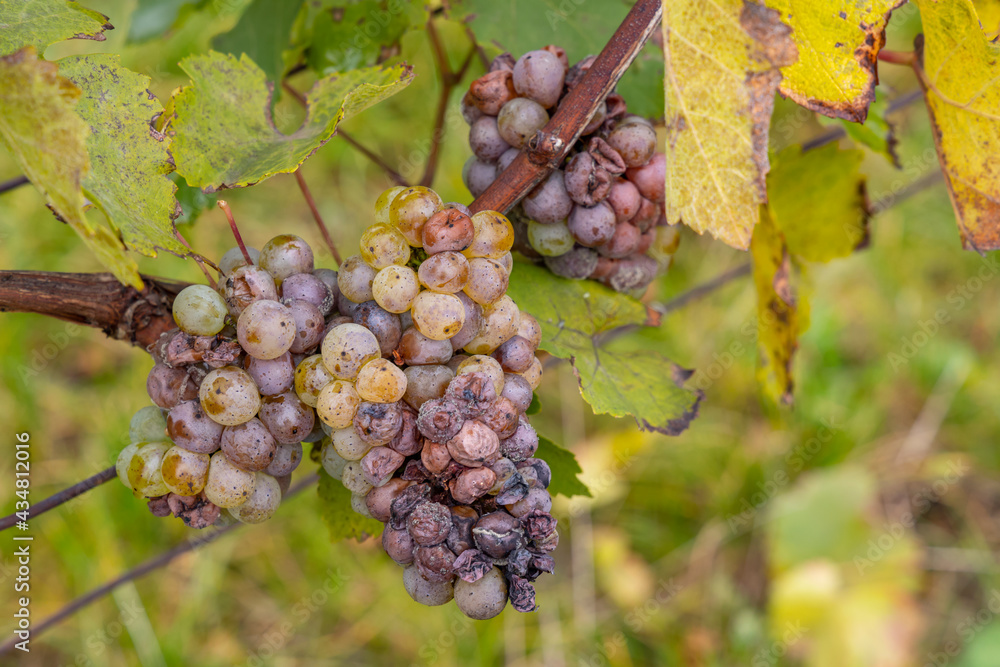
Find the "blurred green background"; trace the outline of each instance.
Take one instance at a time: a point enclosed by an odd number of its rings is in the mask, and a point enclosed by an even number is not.
[[[747,277],[666,316],[661,327],[634,336],[697,372],[692,381],[707,391],[700,416],[681,437],[640,433],[633,422],[591,415],[566,364],[550,367],[539,390],[544,412],[532,419],[540,431],[577,453],[594,498],[556,499],[561,535],[556,575],[538,580],[539,612],[524,616],[509,609],[491,622],[469,622],[452,606],[429,609],[412,602],[402,588],[401,571],[374,542],[330,543],[312,488],[287,502],[267,524],[239,529],[104,598],[33,641],[30,656],[15,655],[10,664],[51,665],[496,665],[996,665],[1000,654],[1000,592],[997,569],[1000,458],[997,453],[1000,357],[993,339],[1000,326],[1000,263],[962,251],[947,193],[940,180],[925,109],[919,101],[894,113],[902,170],[873,154],[865,162],[870,198],[882,211],[873,220],[870,246],[850,258],[808,271],[812,321],[797,353],[795,410],[775,416],[762,410],[755,381],[755,295]],[[0,440],[0,510],[13,509],[13,434],[26,429],[32,436],[32,498],[39,499],[112,464],[127,440],[129,417],[144,404],[149,356],[88,329],[23,313],[0,315]],[[174,520],[157,520],[124,487],[114,481],[33,521],[32,610],[36,622],[104,580],[198,534]],[[401,54],[419,75],[412,87],[343,126],[412,179],[422,170],[438,87],[424,31],[405,36]],[[244,2],[219,2],[212,21],[189,21],[160,41],[125,45],[134,1],[89,0],[117,26],[104,43],[72,42],[50,47],[45,57],[105,51],[123,53],[123,65],[153,77],[152,90],[163,101],[183,80],[175,62],[234,25]],[[0,196],[0,268],[97,272],[101,268],[69,228],[56,222],[30,185]],[[336,137],[302,168],[339,245],[349,251],[370,219],[373,201],[389,183],[377,168]],[[247,242],[258,246],[276,233],[295,232],[314,242],[320,266],[332,266],[291,175],[280,175],[249,189],[226,192]],[[685,230],[674,267],[645,297],[657,304],[748,260],[747,256]],[[452,113],[435,187],[446,200],[469,201],[459,174],[469,152],[460,116]],[[824,132],[812,114],[779,99],[771,131],[774,150]],[[233,244],[221,212],[212,208],[183,234],[200,253],[216,258]],[[887,48],[909,49],[920,27],[916,7],[905,6],[893,16]],[[194,263],[163,256],[139,261],[143,273],[203,282]],[[912,72],[884,65],[878,94],[888,100],[918,88]],[[0,598],[13,601],[13,541],[0,535]],[[468,47],[461,26],[443,21],[438,25],[457,62]],[[285,97],[276,106],[279,128],[295,128],[302,112]],[[8,156],[0,153],[0,181],[20,175]]]

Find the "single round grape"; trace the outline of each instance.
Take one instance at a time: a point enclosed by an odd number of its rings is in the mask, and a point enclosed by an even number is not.
[[[665,153],[655,153],[646,164],[628,169],[626,173],[627,179],[635,185],[641,195],[650,201],[663,203],[665,196],[665,176],[666,172]]]
[[[482,316],[482,306],[477,303],[464,292],[458,292],[456,295],[462,303],[465,311],[465,321],[460,331],[451,338],[450,341],[453,350],[460,350],[470,341],[478,335],[481,324]]]
[[[576,241],[581,245],[591,248],[599,246],[609,241],[614,234],[616,226],[616,217],[614,211],[605,200],[592,207],[575,206],[568,219],[567,226]]]
[[[613,184],[606,200],[616,215],[616,223],[621,224],[632,219],[638,212],[641,200],[641,196],[635,185],[630,180],[620,179]]]
[[[318,276],[319,271],[327,271],[332,275],[332,284],[336,285],[336,273],[327,269],[319,269],[316,274],[299,273],[288,276],[281,284],[281,295],[283,303],[295,299],[306,301],[315,306],[324,317],[331,313],[335,304],[333,294],[328,284]]]
[[[366,328],[357,324],[343,324],[331,330],[322,343],[322,357],[324,365],[336,379],[353,381],[363,365],[372,360],[381,357],[382,352],[378,340],[374,334]]]
[[[338,429],[349,428],[353,422],[353,418],[362,399],[352,382],[337,380],[326,385],[317,397],[316,408],[317,414],[321,421],[333,428]]]
[[[528,313],[520,313],[519,323],[516,334],[527,340],[534,349],[537,349],[540,343],[542,335],[542,329],[536,318]]]
[[[537,388],[541,381],[542,369],[541,363],[536,357],[526,371],[520,374],[528,383],[533,391]]]
[[[498,179],[502,173],[509,167],[521,152],[518,148],[510,148],[504,152],[496,162],[495,171],[495,175]],[[558,170],[551,173],[562,173]]]
[[[506,605],[508,597],[506,580],[499,568],[494,567],[482,577],[471,584],[461,579],[456,580],[454,586],[454,598],[457,606],[467,617],[477,620],[484,620],[492,618],[500,614]]]
[[[423,335],[413,326],[403,332],[397,350],[404,364],[411,366],[415,366],[446,363],[452,357],[453,349],[450,340],[433,340]]]
[[[243,470],[235,466],[226,456],[223,452],[219,451],[212,455],[209,467],[208,477],[204,490],[204,494],[209,501],[221,508],[233,508],[245,502],[252,496],[256,481],[256,473]]]
[[[160,471],[163,456],[172,447],[170,442],[160,442],[140,444],[134,453],[126,468],[126,476],[128,480],[128,485],[137,496],[151,498],[168,494],[169,490],[164,483]]]
[[[147,378],[146,388],[148,396],[160,408],[169,409],[183,401],[197,398],[199,386],[197,380],[189,371],[193,369],[173,368],[157,362],[152,368]]]
[[[571,279],[582,279],[588,277],[596,268],[598,260],[598,255],[595,251],[578,245],[573,250],[557,257],[545,257],[545,263],[549,270],[559,276]]]
[[[517,96],[517,92],[514,88],[512,72],[508,70],[494,70],[478,78],[470,84],[469,90],[467,95],[469,103],[473,105],[481,113],[475,118],[471,119],[473,123],[483,115],[495,117],[505,103]]]
[[[463,167],[462,176],[463,182],[474,197],[477,197],[487,190],[497,177],[495,165],[489,162],[485,162],[473,156],[467,161]]]
[[[487,355],[516,334],[520,316],[519,308],[508,295],[504,295],[494,303],[484,307],[480,331],[476,338],[469,342],[465,347],[466,353]]]
[[[515,335],[496,349],[492,356],[497,360],[505,373],[516,373],[523,372],[528,369],[534,358],[535,347],[527,340],[521,336]]]
[[[433,291],[452,294],[461,290],[466,286],[469,274],[469,263],[466,257],[457,252],[448,251],[436,254],[429,257],[421,263],[418,272],[419,283]]]
[[[470,215],[460,210],[447,208],[447,203],[444,208],[433,215],[423,227],[421,238],[424,250],[430,255],[447,251],[460,252],[471,246],[474,237],[475,230]]]
[[[656,131],[651,127],[642,123],[621,123],[608,135],[607,143],[618,152],[629,168],[641,167],[650,161],[655,151],[656,145]]]
[[[424,579],[416,565],[411,565],[403,571],[403,583],[406,591],[414,601],[426,606],[438,606],[446,604],[454,598],[454,586],[451,580],[440,582],[430,582]]]
[[[602,256],[617,259],[627,257],[635,253],[641,240],[641,234],[636,227],[627,222],[617,224],[614,234],[611,239],[597,248],[598,253]]]
[[[170,492],[183,496],[195,496],[203,490],[208,478],[210,455],[190,451],[175,445],[165,452],[162,459],[160,471],[163,482]]]
[[[364,401],[360,404],[353,423],[354,430],[363,440],[373,445],[387,445],[401,432],[404,423],[402,406],[398,403],[380,403]]]
[[[302,442],[313,430],[315,423],[315,413],[310,407],[300,400],[294,392],[288,392],[283,394],[265,397],[262,403],[258,417],[279,444],[292,444]]]
[[[415,327],[425,336],[434,340],[445,340],[459,332],[464,324],[465,316],[465,309],[460,300],[454,295],[424,290],[415,298],[411,307],[411,313]]]
[[[166,421],[160,408],[155,406],[146,406],[137,411],[133,416],[130,422],[129,433],[129,439],[131,443],[156,441],[161,440],[165,437]]]
[[[206,285],[190,285],[179,292],[173,302],[173,319],[181,330],[189,334],[199,336],[215,336],[225,325],[225,320],[228,312],[225,301],[215,290]]]
[[[356,513],[369,518],[373,518],[367,507],[366,500],[367,495],[352,494],[351,503],[352,510]]]
[[[349,491],[356,494],[366,494],[374,487],[365,479],[363,468],[359,460],[349,460],[344,467],[341,479],[344,486]]]
[[[501,264],[496,260],[485,258],[473,258],[469,264],[469,278],[463,290],[466,295],[480,305],[486,305],[494,302],[506,293],[509,282],[509,274]]]
[[[358,305],[353,316],[353,322],[369,330],[377,338],[382,356],[391,355],[392,351],[397,347],[402,331],[401,321],[399,316],[380,307],[376,301],[372,300]]]
[[[531,138],[549,122],[549,115],[542,106],[533,100],[521,97],[510,101],[502,108],[497,118],[499,135],[510,145],[522,150]]]
[[[402,399],[413,409],[418,410],[426,401],[444,396],[449,383],[454,377],[454,372],[445,365],[428,365],[424,366],[411,366],[404,370],[407,380],[407,389]]]
[[[470,125],[483,115],[482,111],[473,103],[470,93],[468,92],[464,95],[460,104],[460,108],[463,118],[468,125]]]
[[[211,419],[225,426],[234,426],[248,421],[256,415],[261,405],[261,397],[255,384],[247,372],[233,365],[210,371],[203,381],[199,391],[201,407]]]
[[[280,444],[276,446],[275,456],[272,461],[263,472],[275,477],[282,477],[290,474],[297,468],[303,457],[303,448],[301,443],[291,443],[289,444]]]
[[[224,276],[229,276],[235,269],[248,264],[240,247],[236,246],[225,252],[220,258],[217,265]],[[246,247],[248,254],[255,265],[259,262],[260,251],[255,248],[250,247]]]
[[[298,299],[294,299],[285,304],[292,314],[295,324],[295,337],[289,351],[295,354],[302,354],[307,353],[316,347],[319,343],[325,330],[325,322],[322,314],[316,306],[309,302]]]
[[[313,252],[310,246],[300,237],[293,235],[280,235],[271,239],[262,247],[258,264],[272,275],[276,284],[280,285],[285,278],[291,275],[301,273],[312,273],[314,266]]]
[[[551,224],[567,220],[574,204],[566,188],[563,170],[555,170],[550,173],[548,177],[533,189],[521,202],[525,215],[536,222],[544,224]]]
[[[324,314],[328,315],[336,309],[340,292],[338,284],[338,273],[330,269],[321,268],[315,269],[312,275],[324,283],[328,289],[332,299],[329,312]],[[296,274],[299,275],[309,275],[307,274]]]
[[[392,265],[405,265],[410,259],[410,246],[406,238],[398,231],[388,224],[376,224],[369,227],[363,232],[359,243],[361,256],[367,264],[377,270]]]
[[[331,438],[332,445],[338,455],[346,461],[358,461],[371,449],[373,445],[363,440],[353,427],[349,427],[333,431]]]
[[[223,432],[221,440],[221,448],[231,462],[241,469],[251,471],[259,471],[267,468],[273,460],[276,450],[277,444],[273,436],[259,419],[255,418],[243,424],[227,427]]]
[[[258,300],[269,300],[276,301],[278,297],[278,291],[271,274],[261,267],[254,265],[239,267],[228,275],[222,285],[223,294],[229,313],[234,319],[238,318],[251,303]]]
[[[604,282],[615,291],[627,292],[644,288],[650,284],[655,278],[658,265],[655,260],[645,255],[634,255],[618,261],[613,271]]]
[[[401,313],[407,311],[420,290],[420,284],[416,273],[410,268],[406,266],[390,265],[380,270],[376,275],[373,282],[372,289],[374,299],[379,306],[390,313]]]
[[[392,202],[390,206],[389,219],[390,224],[402,234],[410,246],[421,247],[422,242],[421,237],[423,227],[431,216],[439,210],[442,204],[440,196],[429,188],[422,186],[412,186],[399,193]]]
[[[251,356],[266,360],[276,358],[289,351],[296,338],[296,325],[294,315],[289,308],[276,301],[262,300],[251,303],[243,312],[237,321],[237,337],[242,348]]]
[[[528,238],[531,245],[541,256],[554,257],[567,253],[575,246],[575,240],[565,222],[559,222],[552,224],[543,224],[530,220],[528,224]]]
[[[400,193],[407,189],[405,186],[394,186],[383,191],[376,200],[374,211],[375,222],[381,224],[390,224],[390,208],[393,201]]]
[[[260,472],[256,472],[253,492],[245,502],[230,509],[231,514],[240,521],[247,524],[257,524],[268,520],[277,510],[281,502],[282,494],[279,483],[273,476]]]
[[[469,145],[475,155],[481,160],[488,162],[495,162],[510,146],[499,133],[497,118],[490,116],[483,116],[472,124],[469,133]]]
[[[473,355],[461,363],[456,374],[457,376],[473,373],[482,373],[489,377],[492,382],[497,396],[502,394],[504,383],[504,371],[499,362],[495,359],[491,357],[482,355]]]
[[[545,108],[550,108],[556,105],[562,93],[566,71],[563,65],[556,56],[546,50],[537,50],[525,53],[516,62],[513,72],[513,82],[515,90],[522,96],[534,100]]]
[[[170,410],[166,422],[166,430],[169,437],[175,444],[193,452],[211,454],[219,448],[223,429],[223,425],[211,419],[203,409],[199,401],[187,401],[179,404]]]
[[[128,476],[129,467],[134,456],[140,447],[147,443],[139,442],[133,442],[121,450],[116,460],[116,471],[118,479],[122,482],[122,484],[131,490],[134,490]]]
[[[332,477],[337,480],[341,479],[344,467],[347,462],[336,450],[331,440],[325,440],[322,446],[320,454],[320,462],[324,470]]]
[[[372,285],[377,271],[367,264],[359,254],[346,259],[341,265],[338,274],[337,283],[342,297],[357,304],[373,299]],[[338,300],[338,308],[341,314],[349,314],[342,304],[342,300]]]
[[[514,236],[513,226],[503,214],[495,211],[480,211],[472,216],[474,231],[474,238],[473,243],[461,253],[468,258],[482,257],[493,258],[498,258],[509,252],[513,246]]]
[[[301,361],[295,369],[294,378],[295,392],[301,401],[312,408],[316,406],[319,393],[331,382],[337,378],[324,365],[321,354],[314,354]]]
[[[406,389],[407,380],[405,374],[393,363],[385,359],[379,358],[369,362],[362,367],[358,374],[355,388],[362,400],[377,403],[394,403],[402,399]]]
[[[515,407],[520,413],[524,413],[528,408],[532,402],[533,394],[532,388],[526,379],[521,375],[513,373],[505,373],[505,380],[502,396],[510,400]]]
[[[291,353],[287,352],[271,360],[258,359],[248,355],[243,366],[257,386],[260,393],[265,396],[283,393],[289,390],[293,385],[295,377],[295,368],[292,363]]]

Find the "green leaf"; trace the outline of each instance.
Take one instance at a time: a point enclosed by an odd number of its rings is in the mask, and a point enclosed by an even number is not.
[[[775,92],[782,77],[777,68],[794,63],[797,51],[788,27],[779,22],[777,13],[754,3],[737,0],[720,0],[708,4],[697,0],[676,0],[664,3],[663,31],[666,60],[666,156],[667,218],[672,224],[682,221],[700,234],[706,231],[735,248],[748,249],[759,207],[766,199],[765,176],[769,168],[767,142]]]
[[[878,52],[885,41],[885,28],[892,10],[903,4],[906,0],[871,0],[861,3],[851,0],[764,0],[767,6],[779,12],[781,20],[792,28],[792,37],[800,55],[796,62],[782,68],[781,93],[803,106],[829,116],[864,123],[869,105],[875,100],[876,60]]]
[[[181,66],[194,82],[174,93],[175,116],[170,127],[174,135],[171,149],[179,172],[189,184],[209,192],[221,189],[251,185],[278,173],[290,173],[333,136],[339,122],[400,91],[413,80],[412,69],[402,64],[386,69],[368,68],[330,76],[317,82],[308,94],[306,117],[302,127],[288,136],[276,131],[270,112],[271,92],[264,73],[245,55],[238,60],[232,56],[212,52],[183,59]]]
[[[961,655],[956,667],[993,667],[996,663],[996,656],[1000,654],[1000,622],[993,620],[977,634],[973,635],[971,643]],[[985,606],[990,610],[990,618],[995,620],[996,614],[993,609],[1000,609],[1000,591],[994,588],[990,590]],[[963,626],[967,632],[979,627],[978,623],[974,626]]]
[[[148,92],[149,78],[122,67],[117,54],[95,54],[59,60],[60,72],[78,86],[84,93],[75,110],[90,126],[91,131],[86,143],[92,168],[82,185],[87,198],[107,216],[127,247],[155,258],[157,248],[185,257],[190,252],[176,239],[173,220],[179,213],[174,195],[175,186],[168,176],[173,170],[164,135],[152,129],[153,118],[162,112],[162,105]]]
[[[512,272],[508,292],[520,309],[533,315],[541,324],[542,336],[540,348],[570,361],[578,378],[582,395],[598,414],[609,414],[619,417],[633,415],[640,427],[674,435],[684,431],[696,415],[701,394],[681,387],[690,374],[654,350],[625,349],[619,345],[602,346],[604,335],[622,327],[642,325],[647,319],[646,308],[636,300],[589,281],[573,281],[557,277],[535,265],[518,263]]]
[[[354,69],[375,64],[385,48],[397,45],[405,32],[413,25],[422,23],[426,16],[423,0],[395,1],[363,0],[343,7],[328,8],[318,15],[312,25],[313,34],[307,55],[307,62],[312,69],[322,75]]]
[[[768,180],[771,219],[783,235],[789,252],[808,261],[823,262],[849,255],[867,242],[869,213],[866,206],[865,179],[859,170],[865,154],[860,150],[842,150],[834,143],[804,152],[797,146],[788,147],[776,156]]]
[[[635,60],[622,77],[616,87],[616,91],[625,98],[630,113],[649,118],[662,118],[664,114],[664,69],[663,52],[651,39],[640,52]]]
[[[175,221],[175,225],[192,224],[206,210],[214,208],[218,199],[217,195],[204,193],[201,189],[190,186],[180,177],[173,179],[177,188],[176,197],[181,209],[181,213]]]
[[[333,478],[320,467],[319,472],[318,494],[322,516],[329,529],[331,540],[336,541],[350,538],[362,540],[369,536],[377,536],[381,534],[383,526],[380,522],[372,518],[360,515],[353,510],[351,504],[351,492],[347,490],[339,480]]]
[[[1000,43],[989,41],[981,29],[976,11],[970,0],[952,0],[948,2],[917,1],[925,31],[922,49],[918,48],[919,76],[930,113],[937,152],[951,197],[964,247],[981,253],[1000,248],[1000,171],[995,158],[1000,152]]]
[[[293,24],[302,6],[301,0],[253,0],[232,30],[213,39],[213,45],[216,50],[236,56],[246,54],[252,61],[260,66],[269,81],[278,82],[284,73],[283,50],[287,48]]]
[[[593,497],[591,493],[585,484],[578,478],[582,470],[574,454],[570,451],[559,446],[544,436],[539,435],[539,444],[535,456],[546,461],[552,471],[552,479],[548,489],[551,495],[562,495],[566,497],[579,496]]]
[[[537,394],[533,392],[532,399],[528,407],[525,412],[526,415],[530,415],[537,414],[541,409],[541,404]]]
[[[0,59],[0,141],[12,154],[25,175],[44,195],[50,207],[59,218],[71,226],[102,263],[123,283],[142,289],[143,284],[133,258],[129,257],[123,244],[107,227],[91,225],[84,212],[86,201],[81,185],[91,170],[87,147],[90,129],[74,110],[83,92],[69,80],[58,76],[58,65],[37,59],[33,46]]]
[[[104,30],[114,29],[107,16],[84,7],[71,0],[0,0],[0,55],[12,53],[26,46],[33,46],[40,54],[51,44],[69,39],[89,39],[99,41],[105,41]]]
[[[896,148],[895,126],[886,116],[889,105],[884,96],[878,99],[868,108],[868,117],[864,123],[857,123],[838,118],[834,119],[823,116],[815,116],[822,126],[841,126],[848,136],[856,143],[864,146],[886,158],[897,168],[901,167]]]
[[[204,4],[205,0],[138,0],[137,6],[131,15],[127,41],[131,43],[144,41],[161,35],[171,28],[176,21],[180,11],[185,5],[193,5]]]

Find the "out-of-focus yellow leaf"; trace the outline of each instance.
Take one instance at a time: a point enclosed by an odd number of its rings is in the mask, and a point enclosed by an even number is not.
[[[975,7],[985,33],[991,37],[996,37],[1000,30],[1000,0],[975,0]]]
[[[780,18],[792,28],[792,38],[798,47],[799,59],[782,70],[781,92],[801,105],[825,115],[857,122],[864,122],[870,104],[875,100],[876,70],[876,57],[885,40],[885,28],[891,11],[903,4],[906,0],[869,0],[863,3],[852,0],[766,0],[767,6],[780,12]]]
[[[1000,44],[990,42],[981,29],[975,8],[970,0],[915,0],[920,9],[924,31],[923,45],[917,47],[919,72],[931,118],[937,152],[946,179],[965,249],[981,252],[1000,248],[1000,132]]]
[[[705,3],[698,0],[675,0],[664,3],[665,99],[667,132],[666,149],[666,212],[671,223],[682,221],[699,233],[707,232],[735,248],[748,249],[760,204],[766,200],[765,176],[768,170],[768,133],[775,92],[781,79],[779,68],[793,63],[798,55],[788,27],[780,22],[778,13],[756,3],[726,0]]]

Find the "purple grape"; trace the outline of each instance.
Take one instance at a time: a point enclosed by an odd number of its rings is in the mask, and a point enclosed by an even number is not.
[[[601,202],[594,207],[575,206],[568,219],[568,227],[575,240],[582,245],[588,247],[596,247],[608,242],[614,235],[616,227],[616,219],[614,211],[607,202]]]
[[[498,119],[491,116],[483,116],[471,126],[469,134],[469,144],[477,158],[489,162],[494,162],[510,147],[500,134],[498,127]]]
[[[532,190],[522,201],[522,205],[525,215],[539,223],[550,224],[566,220],[572,211],[573,203],[567,190],[563,172],[559,170],[555,170],[541,183]]]
[[[566,71],[558,57],[545,50],[538,50],[525,53],[516,63],[513,72],[513,81],[514,87],[519,94],[535,101],[545,108],[550,108],[556,105],[562,93]]]

